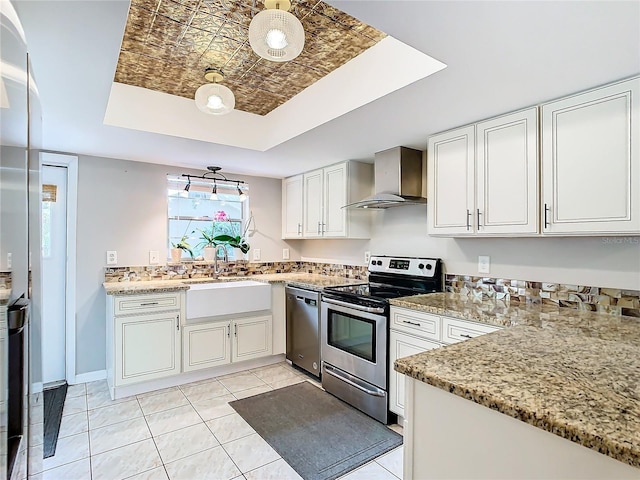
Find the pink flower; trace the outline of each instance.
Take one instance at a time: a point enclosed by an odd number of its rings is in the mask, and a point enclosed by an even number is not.
[[[222,211],[217,211],[214,216],[214,220],[217,221],[228,221],[228,218],[226,212]]]

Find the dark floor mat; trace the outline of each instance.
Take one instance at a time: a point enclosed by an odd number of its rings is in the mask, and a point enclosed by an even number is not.
[[[53,457],[55,454],[58,437],[61,421],[63,409],[68,386],[65,382],[64,384],[54,388],[45,389],[43,393],[44,401],[44,420],[43,431],[44,435],[43,448],[43,458]]]
[[[305,480],[327,480],[339,477],[380,455],[402,444],[402,436],[308,382],[297,384],[229,403],[283,459]]]

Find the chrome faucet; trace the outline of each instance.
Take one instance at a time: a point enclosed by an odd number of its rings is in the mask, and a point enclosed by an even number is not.
[[[223,255],[223,259],[225,263],[228,263],[228,255],[226,247],[222,245],[219,244],[215,246],[214,257],[214,273],[216,280],[221,272],[218,269],[218,252],[220,247],[222,247]]]

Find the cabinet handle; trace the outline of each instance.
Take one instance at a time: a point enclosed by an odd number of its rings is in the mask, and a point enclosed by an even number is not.
[[[234,336],[238,337],[237,336],[237,324],[234,324]]]
[[[321,235],[321,224],[322,226],[321,222],[318,222],[318,229],[317,231],[318,235]]]
[[[323,236],[326,230],[326,223],[322,223],[322,232]]]
[[[466,227],[467,231],[470,230],[470,218],[472,214],[471,213],[469,210],[469,209],[466,210],[467,214]]]
[[[176,317],[176,327],[179,332],[180,328],[179,321],[180,317],[178,314]]]
[[[467,334],[460,334],[460,336],[466,338],[470,339],[475,338]]]
[[[302,224],[300,223],[298,223],[298,228],[297,232],[300,237],[302,234]]]
[[[156,301],[157,302],[147,302],[139,304],[142,306],[148,306],[157,305],[160,303]]]
[[[421,326],[421,324],[416,322],[406,321],[408,320],[402,320],[402,322],[408,324],[416,326]]]
[[[230,325],[228,325],[227,328],[228,331],[227,336],[230,337]]]
[[[477,224],[478,230],[481,226],[481,224],[480,219],[481,213],[479,209],[477,209]]]
[[[548,214],[549,208],[546,202],[544,205],[544,228],[548,228],[549,224],[548,219]]]

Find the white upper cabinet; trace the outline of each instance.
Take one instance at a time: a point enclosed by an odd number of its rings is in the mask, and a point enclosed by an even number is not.
[[[303,218],[303,175],[299,175],[282,180],[282,238],[302,238]]]
[[[370,195],[373,184],[373,165],[360,162],[348,161],[306,173],[300,176],[283,179],[283,238],[370,238],[370,212],[341,208],[346,205]],[[293,205],[295,196],[300,202],[300,210],[302,214],[302,224],[301,235],[296,234],[297,220],[289,219],[289,212],[297,212],[297,207]],[[300,177],[302,188],[300,194],[295,184]],[[292,219],[296,214],[292,213]]]
[[[433,235],[453,236],[516,235],[538,233],[538,136],[537,109],[533,107],[526,110],[513,113],[430,137],[428,144],[428,205],[429,233]]]
[[[322,237],[323,209],[323,192],[324,180],[323,169],[304,174],[303,211],[304,221],[303,236],[307,238],[318,237]]]
[[[476,176],[475,231],[479,234],[534,234],[538,232],[539,183],[538,178],[538,121],[537,108],[533,107],[526,110],[506,115],[479,123],[476,127]]]
[[[640,78],[635,78],[542,105],[543,233],[548,234],[611,234],[640,233]]]
[[[475,172],[474,146],[475,142],[475,129],[474,125],[460,128],[430,137],[428,142],[427,163],[428,192],[427,199],[429,233],[433,235],[443,235],[452,236],[473,234],[475,229],[473,223]]]

